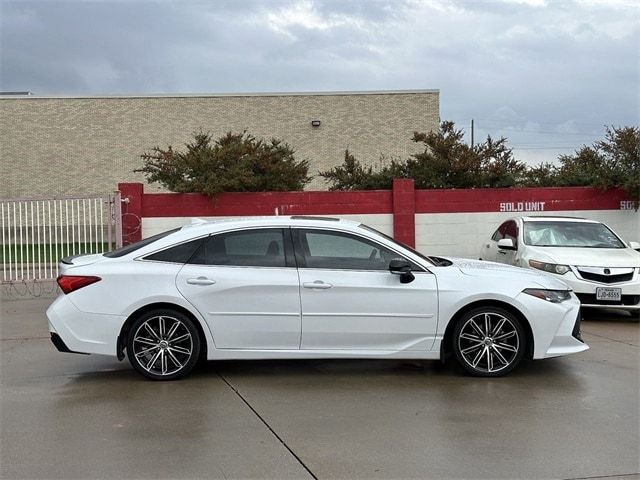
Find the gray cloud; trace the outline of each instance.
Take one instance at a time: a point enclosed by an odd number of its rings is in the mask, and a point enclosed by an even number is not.
[[[507,136],[520,157],[531,161],[546,160],[601,137],[604,124],[626,125],[639,123],[639,80],[640,10],[634,2],[560,2],[500,0],[478,2],[457,0],[357,1],[219,1],[213,2],[125,1],[0,1],[0,89],[5,90],[30,90],[38,94],[83,94],[343,90],[440,88],[442,117],[467,127],[471,118],[476,118],[476,139],[487,134]]]

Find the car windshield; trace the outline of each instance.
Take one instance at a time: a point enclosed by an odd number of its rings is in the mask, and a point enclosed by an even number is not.
[[[595,248],[625,248],[624,243],[607,227],[603,224],[599,223],[582,222],[534,221],[536,222],[524,222],[524,231],[523,235],[525,244],[532,246],[547,247],[572,247]]]

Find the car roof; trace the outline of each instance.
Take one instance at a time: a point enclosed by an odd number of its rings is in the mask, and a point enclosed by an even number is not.
[[[268,216],[234,217],[208,220],[193,218],[191,224],[186,225],[181,228],[180,232],[188,233],[189,235],[220,231],[230,228],[257,227],[262,226],[295,226],[318,227],[328,227],[337,226],[349,229],[357,227],[361,223],[355,221],[331,217],[319,216],[297,216]]]
[[[552,222],[569,222],[592,223],[602,223],[596,220],[588,219],[581,217],[559,216],[521,216],[520,219],[525,222],[535,222],[539,221]]]

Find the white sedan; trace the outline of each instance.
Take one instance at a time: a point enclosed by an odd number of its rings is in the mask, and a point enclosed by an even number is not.
[[[626,243],[611,229],[603,223],[582,218],[560,217],[515,217],[504,222],[481,248],[480,259],[540,270],[566,283],[576,294],[584,307],[628,310],[637,316],[640,311],[640,252],[636,251],[640,246],[635,242]]]
[[[585,351],[587,347],[580,338],[580,300],[561,282],[540,273],[485,262],[427,257],[364,225],[355,222],[324,218],[275,216],[199,223],[173,230],[108,253],[63,259],[58,283],[63,292],[47,310],[52,341],[60,351],[128,357],[135,370],[152,379],[168,380],[185,376],[200,358],[213,359],[391,358],[400,359],[445,359],[453,355],[469,374],[495,377],[509,372],[525,357],[539,359]]]

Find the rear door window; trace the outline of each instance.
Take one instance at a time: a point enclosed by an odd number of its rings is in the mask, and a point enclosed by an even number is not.
[[[287,267],[287,257],[285,249],[285,237],[284,230],[279,228],[267,228],[223,233],[210,236],[189,262],[195,264],[229,266]]]

